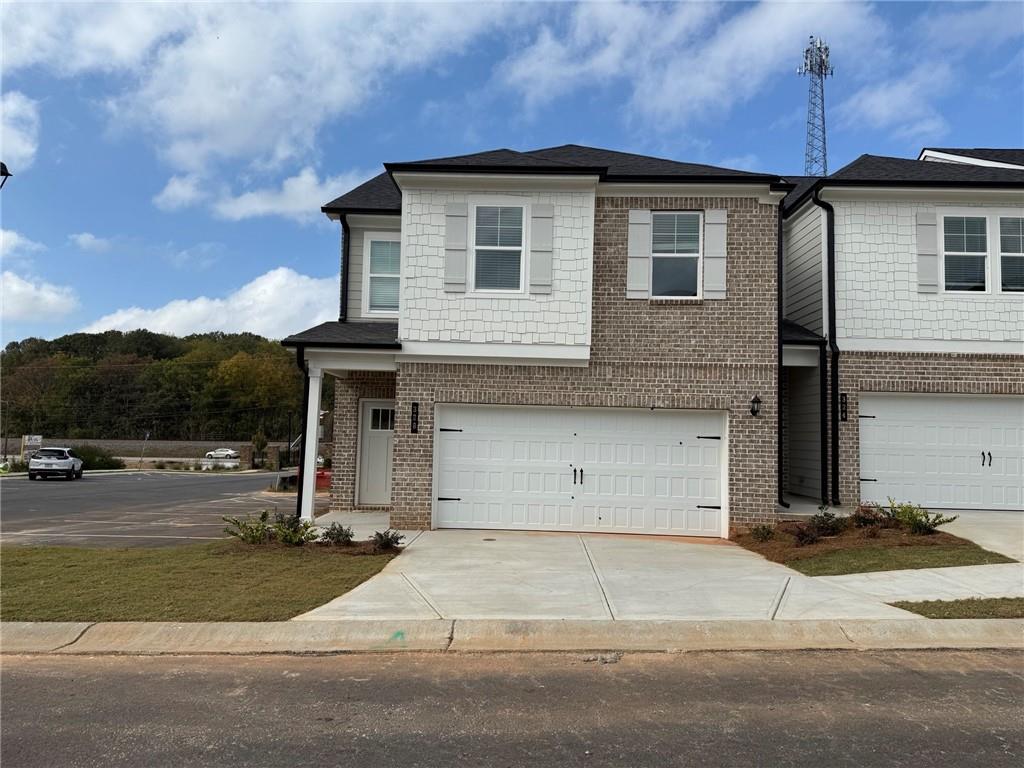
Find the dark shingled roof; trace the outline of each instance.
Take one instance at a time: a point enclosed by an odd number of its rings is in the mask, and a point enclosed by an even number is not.
[[[803,199],[805,194],[809,192],[816,182],[823,178],[816,176],[787,176],[786,180],[795,186],[787,195],[783,201],[783,210],[786,211],[795,203]]]
[[[1014,148],[949,148],[927,147],[921,152],[927,150],[965,157],[1020,165],[1024,165],[1024,149]]]
[[[601,167],[606,170],[602,180],[608,181],[670,177],[674,180],[685,180],[687,176],[697,180],[779,181],[779,176],[724,168],[707,165],[688,163],[618,151],[570,144],[553,147],[531,150],[530,155],[577,164]]]
[[[281,342],[285,347],[310,347],[384,349],[400,349],[401,345],[397,338],[398,322],[350,322],[328,321],[317,326],[288,337]]]
[[[824,343],[824,337],[788,319],[783,319],[781,329],[781,336],[784,344],[788,344],[819,345]]]
[[[420,171],[476,173],[511,173],[583,175],[594,175],[607,182],[687,182],[752,183],[784,185],[784,181],[778,176],[677,161],[611,150],[571,144],[522,152],[504,148],[463,155],[397,163],[384,163],[387,171],[322,207],[325,213],[400,213],[401,195],[390,175],[396,172]]]
[[[322,211],[326,213],[400,213],[401,207],[401,193],[387,172],[383,172],[323,206]]]
[[[930,162],[913,159],[869,155],[865,154],[834,173],[809,186],[801,186],[802,192],[793,191],[784,199],[784,208],[788,211],[794,210],[817,188],[849,186],[960,187],[1024,189],[1024,170],[941,162]]]

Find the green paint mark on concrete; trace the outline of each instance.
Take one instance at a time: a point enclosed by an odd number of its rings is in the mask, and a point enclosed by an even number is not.
[[[388,643],[405,643],[406,639],[404,630],[399,630],[394,632],[390,638],[389,637]]]

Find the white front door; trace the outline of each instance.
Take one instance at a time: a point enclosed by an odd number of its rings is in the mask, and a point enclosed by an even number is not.
[[[479,405],[439,405],[437,414],[435,500],[436,527],[585,531],[682,535],[721,536],[723,529],[724,459],[726,449],[725,416],[718,412],[613,408],[512,407]]]
[[[1024,397],[948,395],[904,395],[862,394],[860,398],[860,482],[862,500],[885,504],[890,497],[919,504],[927,508],[1015,510],[1024,509]]]
[[[386,505],[391,503],[392,460],[392,452],[395,414],[394,401],[364,400],[361,404],[359,452],[359,479],[357,504],[362,505]]]

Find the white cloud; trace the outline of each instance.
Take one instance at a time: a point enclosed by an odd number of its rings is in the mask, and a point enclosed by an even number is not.
[[[866,127],[889,130],[896,136],[915,141],[938,139],[948,131],[948,123],[933,105],[934,99],[948,88],[955,81],[955,74],[948,63],[930,62],[912,70],[904,76],[878,82],[860,89],[836,108],[836,115],[840,125],[851,130]]]
[[[214,242],[202,242],[190,247],[171,251],[165,256],[169,262],[178,269],[199,270],[207,269],[219,261],[226,251],[225,247],[222,243]]]
[[[73,289],[65,286],[59,286],[40,280],[22,277],[7,269],[2,275],[2,287],[0,287],[0,316],[5,321],[30,320],[47,321],[62,317],[78,308],[78,299]]]
[[[273,338],[280,338],[320,323],[337,318],[338,277],[315,278],[299,274],[292,269],[280,267],[262,275],[222,298],[203,297],[176,300],[155,309],[131,307],[109,314],[83,328],[82,332],[97,332],[105,330],[129,330],[143,328],[153,331],[179,335],[210,331],[240,332],[247,331]]]
[[[837,57],[855,59],[854,51],[877,47],[885,29],[869,5],[848,3],[763,3],[752,7],[733,5],[726,10],[710,4],[626,4],[586,3],[575,6],[564,29],[542,28],[535,41],[508,60],[499,72],[499,80],[521,93],[528,108],[551,102],[572,89],[625,83],[633,93],[627,113],[647,126],[665,131],[723,115],[737,105],[751,99],[780,77],[793,75],[810,29],[831,41]]]
[[[758,155],[752,153],[748,153],[742,155],[727,157],[715,164],[721,167],[737,170],[756,171],[763,171],[762,163]]]
[[[161,191],[153,197],[152,201],[160,210],[171,211],[191,206],[203,200],[206,196],[200,186],[201,180],[197,174],[173,175]]]
[[[8,3],[2,12],[5,29],[19,29],[19,36],[5,35],[5,74],[30,66],[44,67],[63,77],[93,71],[127,74],[104,102],[114,130],[144,131],[178,175],[158,196],[155,204],[170,208],[196,202],[200,179],[216,178],[218,161],[239,161],[262,171],[289,163],[307,164],[315,159],[314,144],[317,132],[328,121],[356,110],[391,77],[407,71],[422,71],[464,51],[470,43],[492,30],[508,31],[508,20],[523,15],[502,4],[209,3],[177,4],[138,3],[123,5],[66,4],[24,5]]]
[[[30,254],[46,250],[46,245],[33,241],[16,231],[8,229],[0,229],[0,256],[6,261],[19,258],[24,258]]]
[[[38,147],[38,137],[40,124],[38,103],[18,91],[10,91],[3,94],[0,104],[0,157],[7,166],[10,172],[15,175],[27,169],[33,164]],[[8,37],[4,35],[5,45]]]
[[[98,237],[88,232],[82,232],[70,235],[68,239],[77,247],[82,250],[94,252],[107,252],[112,246],[112,241],[108,239]]]
[[[261,188],[233,196],[228,195],[221,198],[214,204],[214,211],[220,217],[234,221],[266,215],[278,215],[304,222],[314,220],[320,217],[319,211],[321,206],[335,197],[361,183],[376,172],[354,172],[320,180],[312,167],[306,167],[298,174],[284,180],[279,188]]]

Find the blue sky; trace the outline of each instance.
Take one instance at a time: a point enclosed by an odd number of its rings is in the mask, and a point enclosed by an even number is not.
[[[3,114],[0,155],[15,175],[0,194],[3,235],[3,343],[32,335],[50,338],[72,331],[143,327],[171,333],[250,330],[276,338],[337,316],[338,227],[319,215],[319,206],[380,170],[380,163],[508,147],[520,149],[579,143],[780,174],[802,173],[807,82],[795,74],[808,34],[823,36],[831,46],[835,75],[827,84],[829,168],[836,169],[863,153],[915,157],[921,146],[1021,146],[1024,142],[1024,5],[1019,3],[529,4],[400,5],[82,4],[5,4],[3,10]]]

